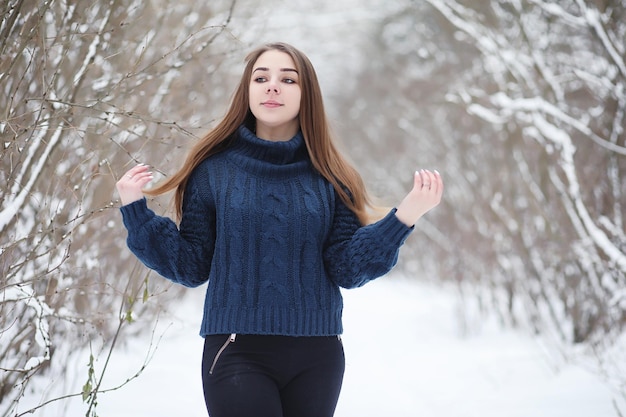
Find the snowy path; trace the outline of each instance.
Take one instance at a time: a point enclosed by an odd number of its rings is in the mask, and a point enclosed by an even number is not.
[[[388,280],[374,282],[358,291],[347,293],[346,332],[345,340],[348,366],[342,400],[338,409],[338,417],[359,416],[366,417],[373,416],[504,417],[600,417],[617,416],[612,404],[612,393],[599,378],[574,365],[556,370],[541,346],[527,336],[511,331],[503,331],[492,323],[487,323],[473,335],[462,337],[456,310],[458,303],[454,295],[439,288]],[[381,335],[388,335],[386,344],[381,339]]]
[[[473,335],[462,337],[456,317],[457,300],[451,292],[421,284],[410,283],[398,278],[385,278],[369,284],[362,288],[345,292],[345,328],[344,341],[347,369],[336,417],[412,416],[463,417],[615,417],[612,392],[600,379],[580,367],[572,365],[562,366],[557,370],[539,344],[531,339],[516,332],[500,330],[490,323]],[[167,321],[169,326],[152,360],[142,375],[122,389],[101,396],[97,411],[100,417],[206,417],[199,374],[202,339],[197,335],[203,290],[193,291],[187,302],[175,310],[176,317]],[[125,354],[117,353],[104,385],[109,386],[122,382],[140,368],[148,350],[149,340],[140,340]],[[62,412],[37,414],[43,416],[79,416],[85,413],[85,406],[78,401]]]

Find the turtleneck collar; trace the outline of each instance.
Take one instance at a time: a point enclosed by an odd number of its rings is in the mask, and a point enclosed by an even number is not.
[[[302,133],[298,132],[294,137],[287,141],[270,141],[259,138],[250,130],[246,126],[242,125],[237,129],[237,137],[233,145],[233,151],[240,154],[251,157],[253,159],[269,163],[275,165],[286,165],[296,163],[308,159],[306,147]]]

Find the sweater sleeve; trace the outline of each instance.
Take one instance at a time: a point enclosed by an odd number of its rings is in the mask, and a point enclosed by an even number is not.
[[[406,226],[395,216],[396,208],[392,209],[384,218],[375,223],[365,226],[361,225],[356,215],[337,197],[332,229],[324,248],[324,259],[326,270],[331,280],[341,287],[348,288],[360,287],[366,283],[389,272],[397,262],[400,248],[414,228]]]
[[[196,287],[208,281],[215,240],[214,211],[209,207],[201,196],[196,187],[187,187],[183,204],[183,213],[179,229],[171,219],[157,215],[147,207],[146,198],[121,207],[123,221],[128,231],[127,244],[129,248],[141,262],[164,277],[174,282],[189,287]]]

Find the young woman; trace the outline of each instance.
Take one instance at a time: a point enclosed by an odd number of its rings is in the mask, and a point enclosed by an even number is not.
[[[361,177],[337,151],[330,134],[317,77],[308,58],[290,45],[279,43],[262,46],[248,55],[244,72],[225,118],[193,147],[182,169],[151,191],[142,190],[153,177],[145,164],[130,169],[117,183],[124,223],[128,231],[127,245],[144,264],[172,281],[192,288],[208,282],[200,334],[205,338],[202,371],[205,400],[210,417],[329,417],[334,414],[344,374],[344,353],[339,336],[342,332],[342,299],[339,287],[354,288],[387,273],[396,264],[399,249],[419,218],[440,202],[444,186],[439,173],[422,170],[415,173],[413,187],[406,197],[381,219],[373,223],[368,216],[371,208]],[[175,204],[181,224],[157,215],[148,208],[144,194],[157,195],[175,189]]]

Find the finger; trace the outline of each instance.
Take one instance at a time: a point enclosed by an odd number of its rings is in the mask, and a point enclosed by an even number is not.
[[[131,179],[140,174],[143,173],[148,172],[146,171],[150,168],[146,165],[144,164],[140,164],[136,166],[127,171],[124,175],[124,178]]]
[[[436,194],[438,193],[438,189],[439,185],[438,176],[437,176],[435,171],[429,171],[430,176],[431,180],[431,184],[430,189],[432,191]]]
[[[422,183],[421,174],[419,170],[416,170],[414,173],[414,183],[413,187],[416,189],[420,189]]]
[[[430,171],[426,170],[422,170],[422,179],[423,177],[422,188],[425,189],[430,189],[433,184],[435,180],[433,175]]]
[[[424,179],[424,171],[425,170],[421,169],[417,171],[416,172],[416,181],[416,188],[420,189],[423,187]]]
[[[149,166],[145,164],[139,164],[129,170],[130,173],[135,174],[147,171],[149,168]]]
[[[153,176],[153,173],[149,171],[144,171],[135,174],[130,177],[129,180],[134,180],[134,181],[142,179],[146,177],[150,177]]]
[[[440,180],[441,176],[437,175],[437,171],[428,171],[428,175],[430,176],[430,189],[436,192],[439,190]]]
[[[129,180],[132,185],[137,188],[141,189],[144,187],[153,180],[153,176],[152,173],[141,173],[136,175],[135,175],[132,180]]]
[[[437,194],[441,194],[443,191],[443,181],[440,173],[436,170],[434,170],[435,182],[435,192],[436,190]]]

